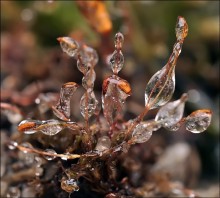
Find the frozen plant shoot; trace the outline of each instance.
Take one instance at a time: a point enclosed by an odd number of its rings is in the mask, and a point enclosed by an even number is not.
[[[89,186],[89,190],[99,193],[107,198],[126,197],[137,197],[136,192],[128,181],[126,176],[117,175],[117,168],[120,167],[118,158],[123,154],[129,153],[129,148],[135,144],[140,144],[150,140],[154,132],[163,127],[167,130],[172,131],[177,131],[180,127],[184,126],[187,131],[194,133],[199,133],[205,131],[210,124],[212,114],[211,110],[205,109],[198,110],[193,112],[184,118],[184,107],[188,97],[186,93],[182,94],[179,100],[171,101],[175,88],[175,68],[177,65],[177,60],[181,52],[184,41],[188,33],[188,26],[184,17],[178,17],[175,30],[176,32],[176,41],[173,47],[173,50],[165,66],[164,66],[152,76],[143,91],[143,99],[145,102],[142,113],[135,118],[130,120],[124,121],[124,105],[128,97],[132,95],[132,91],[129,82],[120,77],[120,72],[123,68],[124,64],[123,47],[124,38],[123,34],[119,32],[115,34],[114,43],[115,49],[110,58],[109,64],[112,71],[112,75],[104,79],[102,86],[102,94],[101,99],[97,97],[94,91],[94,86],[96,75],[94,68],[98,62],[98,54],[94,49],[69,37],[60,37],[58,38],[62,51],[76,60],[79,71],[83,74],[82,83],[84,91],[78,106],[81,112],[81,121],[77,122],[71,117],[71,99],[77,91],[79,85],[74,82],[67,82],[61,87],[59,99],[56,104],[50,106],[55,117],[48,120],[25,119],[19,124],[17,129],[22,134],[34,137],[34,145],[25,143],[20,140],[9,142],[9,149],[17,149],[29,158],[30,163],[36,163],[35,171],[37,171],[34,178],[41,187],[47,189],[45,184],[59,186],[63,190],[58,193],[73,193]],[[52,166],[53,162],[57,167],[52,176],[56,182],[51,182],[46,179],[46,166]],[[155,119],[149,120],[144,120],[147,113],[152,109],[160,108],[156,114]],[[188,191],[182,191],[183,197],[191,197]]]

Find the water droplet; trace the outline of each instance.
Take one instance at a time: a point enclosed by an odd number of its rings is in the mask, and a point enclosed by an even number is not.
[[[60,37],[56,39],[60,42],[61,49],[70,56],[73,57],[78,53],[79,46],[78,42],[77,42],[73,39],[69,37]]]
[[[99,138],[96,145],[95,150],[99,151],[97,152],[102,152],[103,151],[110,148],[111,144],[111,141],[109,137],[107,136],[103,136]]]
[[[57,154],[55,150],[51,149],[47,149],[44,151],[50,154],[54,154],[53,155],[44,155],[44,158],[48,160],[49,161],[53,160],[57,157],[56,156],[52,156]]]
[[[171,102],[170,102],[166,104],[162,107],[160,109],[157,114],[155,118],[155,121],[164,121],[163,124],[164,127],[171,127],[177,123],[181,120],[183,115],[185,103],[187,99],[187,94],[183,94],[181,97],[181,99]]]
[[[121,51],[122,50],[118,51],[115,50],[112,55],[110,59],[110,62],[111,68],[114,74],[117,74],[122,68],[124,64],[124,57]]]
[[[8,191],[6,195],[7,198],[19,198],[21,194],[20,189],[17,187],[9,187]]]
[[[149,120],[151,121],[146,121],[142,122],[136,126],[132,134],[133,139],[135,143],[143,143],[147,141],[151,138],[152,134],[152,132],[158,130],[161,126],[161,122],[159,121]]]
[[[94,113],[96,109],[96,107],[98,103],[98,101],[96,99],[95,95],[93,91],[88,90],[82,97],[80,101],[80,108],[82,116],[85,118],[88,116],[88,118],[91,117]]]
[[[124,41],[124,37],[122,33],[119,32],[115,34],[115,48],[120,50],[122,47]]]
[[[8,148],[11,150],[17,149],[16,148],[18,145],[18,143],[14,141],[10,141],[8,145]]]
[[[93,89],[94,85],[94,82],[96,78],[96,74],[94,70],[94,69],[91,68],[85,75],[82,80],[82,85],[85,89],[89,89],[89,88]]]
[[[46,135],[52,136],[55,135],[65,128],[66,128],[66,124],[61,122],[57,120],[51,119],[52,120],[42,121],[42,125],[41,125],[36,129],[38,130],[45,134]]]
[[[73,179],[68,179],[62,178],[61,183],[61,188],[66,191],[66,192],[71,193],[75,191],[78,191],[79,190],[79,186],[78,186],[76,181]]]
[[[150,105],[150,109],[153,109],[163,105],[167,103],[171,98],[175,89],[175,74],[174,69],[172,69],[168,70],[167,68],[168,66],[167,65],[153,75],[149,81],[146,87],[145,94],[145,105]]]
[[[211,122],[212,113],[211,110],[205,109],[201,110],[199,110],[195,111],[188,116],[187,116],[185,120],[186,120],[185,124],[186,126],[186,130],[187,130],[193,133],[199,133],[205,131],[207,129]]]
[[[188,32],[188,26],[185,19],[183,17],[179,16],[177,20],[176,27],[176,34],[177,40],[182,40],[187,36]]]

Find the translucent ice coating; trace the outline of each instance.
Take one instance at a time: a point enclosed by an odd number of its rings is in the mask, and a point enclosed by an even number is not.
[[[175,131],[179,130],[179,129],[183,124],[185,122],[185,118],[182,118],[181,120],[174,124],[169,126],[167,126],[163,127],[170,131]]]
[[[98,55],[96,51],[92,48],[84,44],[80,44],[76,41],[73,39],[69,37],[60,37],[56,39],[60,42],[61,49],[70,56],[75,58],[76,60],[77,58],[77,68],[85,75],[88,70],[96,65],[98,61]]]
[[[111,56],[110,61],[110,63],[113,73],[116,74],[121,70],[124,64],[124,57],[121,51],[122,50],[118,51],[115,50]]]
[[[186,118],[185,125],[187,130],[193,133],[199,133],[205,131],[207,129],[211,122],[212,113],[211,110],[207,109],[201,109],[203,110],[199,110],[195,111],[188,116]]]
[[[37,120],[23,120],[18,126],[18,131],[28,134],[31,134],[37,132],[41,132],[45,134],[50,136],[55,135],[65,128],[70,128],[68,129],[74,130],[79,129],[78,125],[76,123],[72,122],[63,122],[58,120],[52,119],[50,120],[43,121]]]
[[[122,33],[118,32],[117,34],[116,32],[115,39],[115,50],[111,56],[110,61],[111,68],[114,74],[118,74],[118,73],[122,68],[124,64],[124,57],[121,50],[124,40],[124,37]]]
[[[46,135],[52,136],[57,134],[58,133],[66,127],[66,124],[65,123],[61,123],[61,122],[57,120],[51,119],[52,120],[42,121],[42,125],[41,125],[37,128],[38,130],[39,131],[45,134]]]
[[[175,89],[175,68],[178,56],[180,55],[184,39],[187,35],[188,30],[188,26],[184,18],[182,17],[178,17],[176,28],[176,32],[177,42],[174,44],[173,51],[169,59],[167,64],[159,71],[155,73],[149,81],[146,87],[145,94],[145,106],[150,106],[150,110],[161,106],[167,103],[171,98]]]
[[[160,109],[157,114],[155,118],[155,121],[162,120],[160,121],[164,121],[163,124],[164,127],[171,127],[181,120],[183,115],[185,104],[185,103],[187,99],[187,94],[183,94],[180,99],[172,102],[167,103],[167,104],[160,108]]]
[[[115,45],[115,49],[121,50],[119,49],[121,49],[124,42],[124,37],[122,33],[119,32],[115,34],[115,42],[114,40]]]
[[[167,65],[162,68],[162,69],[152,76],[152,77],[148,83],[145,92],[145,105],[147,105],[149,104],[151,109],[153,109],[161,106],[167,103],[172,97],[173,93],[175,89],[175,73],[174,69],[168,70]]]
[[[95,80],[96,78],[96,74],[94,70],[94,69],[91,68],[85,75],[82,80],[82,86],[86,89],[92,88],[93,90]]]
[[[84,44],[80,47],[79,54],[80,58],[82,62],[88,69],[93,66],[97,64],[98,60],[98,56],[96,50],[95,50],[92,48]],[[85,70],[85,68],[79,67],[81,65],[78,65],[78,68],[80,71],[85,74],[84,72]]]
[[[98,61],[98,56],[96,51],[92,48],[84,44],[80,48],[79,53],[77,59],[77,65],[78,69],[82,72],[84,76],[82,80],[82,85],[86,90],[85,94],[82,97],[80,101],[80,107],[81,113],[85,120],[88,120],[95,112],[98,102],[93,91],[95,79],[96,79],[96,74],[94,70],[94,68]]]
[[[62,120],[67,121],[71,120],[70,119],[70,101],[71,97],[78,87],[78,85],[74,82],[69,82],[64,84],[63,83],[60,93],[60,97],[58,102],[57,105],[52,107],[53,111],[53,112],[56,116]]]
[[[132,139],[133,139],[135,143],[143,143],[149,140],[152,135],[152,132],[158,130],[161,126],[161,122],[159,121],[149,120],[151,121],[144,121],[138,124],[135,128],[132,134]]]
[[[178,40],[182,40],[187,36],[188,32],[188,26],[185,19],[183,17],[179,16],[176,24],[176,30],[175,28],[176,32],[176,36]]]
[[[41,121],[37,120],[33,120],[27,119],[29,120],[25,120],[21,121],[17,128],[18,130],[18,131],[22,132],[26,134],[32,134],[37,132],[37,127],[41,125],[42,123]]]
[[[98,102],[96,99],[94,92],[91,90],[87,90],[87,92],[85,92],[85,93],[82,97],[80,101],[80,106],[81,114],[82,114],[84,118],[88,118],[92,116],[94,113],[96,109]]]
[[[79,46],[78,42],[73,39],[69,37],[60,37],[56,39],[60,42],[61,49],[70,56],[73,57],[77,54],[79,47]]]
[[[112,75],[103,81],[102,90],[102,104],[104,115],[110,125],[113,123],[114,118],[117,118],[122,112],[122,106],[125,101],[127,97],[131,95],[131,88],[128,82],[125,80],[115,75]]]

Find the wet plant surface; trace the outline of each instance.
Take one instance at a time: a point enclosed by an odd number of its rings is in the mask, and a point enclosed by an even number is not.
[[[56,45],[44,51],[45,55],[37,51],[35,35],[21,27],[20,32],[13,29],[11,34],[7,33],[1,35],[3,43],[2,52],[3,56],[1,98],[1,197],[104,197],[108,198],[143,197],[193,197],[218,196],[215,178],[210,179],[212,185],[200,182],[202,169],[206,166],[202,161],[200,152],[205,150],[202,145],[206,139],[196,140],[197,136],[202,136],[213,128],[215,109],[207,103],[203,106],[198,105],[194,108],[184,108],[190,103],[200,97],[199,92],[194,89],[184,90],[177,99],[173,99],[176,91],[181,92],[178,83],[179,72],[176,76],[177,68],[185,64],[183,57],[178,63],[192,27],[184,17],[179,16],[171,29],[175,29],[176,40],[167,61],[160,65],[151,77],[148,73],[142,83],[142,75],[135,73],[131,66],[137,57],[128,56],[128,62],[126,57],[129,52],[129,32],[112,34],[114,25],[110,17],[109,5],[101,1],[78,1],[73,3],[95,33],[100,35],[98,43],[97,38],[90,39],[97,42],[90,45],[84,41],[82,32],[74,32],[68,36],[60,34],[55,38]],[[50,8],[56,10],[60,2],[47,2],[46,12],[37,10],[47,17]],[[27,8],[21,11],[22,19],[27,22],[34,14]],[[211,193],[206,195],[202,190],[203,185],[209,186]],[[9,10],[17,5],[10,3],[2,3]],[[141,94],[142,102],[138,102],[138,89]],[[123,24],[130,28],[131,24],[124,20]],[[213,171],[217,172],[217,162],[210,162],[216,166]],[[218,142],[214,143],[214,149],[218,148]],[[213,155],[217,158],[218,154],[216,150]],[[35,9],[42,9],[39,4]],[[15,41],[12,46],[10,39]],[[124,18],[129,19],[124,12]],[[134,76],[129,78],[129,72]],[[168,37],[174,37],[173,33]]]

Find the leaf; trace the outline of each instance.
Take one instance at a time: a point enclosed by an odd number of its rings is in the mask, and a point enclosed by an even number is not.
[[[65,121],[69,121],[70,119],[70,101],[71,97],[78,87],[78,86],[79,85],[74,82],[69,82],[64,84],[63,83],[60,93],[60,97],[58,103],[57,102],[56,106],[52,106],[53,113],[60,119]]]
[[[188,26],[184,18],[182,17],[178,17],[177,21],[176,32],[177,42],[174,44],[173,51],[166,65],[159,71],[152,76],[147,85],[145,91],[145,106],[149,106],[151,110],[152,109],[159,107],[167,103],[171,98],[174,92],[175,88],[175,69],[176,63],[181,51],[184,39],[187,35],[188,30]]]
[[[157,114],[155,118],[155,121],[159,121],[157,120],[163,121],[163,126],[168,128],[171,127],[177,123],[182,119],[183,114],[186,100],[187,100],[187,94],[183,94],[180,99],[172,102],[167,103],[167,104],[160,108],[160,109]]]
[[[60,42],[61,49],[70,56],[73,57],[78,53],[79,46],[78,42],[73,39],[69,37],[60,37],[56,39]]]
[[[152,76],[152,77],[148,83],[146,88],[145,91],[145,106],[149,105],[151,110],[152,109],[153,109],[161,106],[165,104],[171,99],[175,89],[175,73],[173,69],[169,71],[166,64],[162,69]]]
[[[186,129],[187,130],[193,133],[199,133],[205,131],[207,129],[211,122],[212,115],[212,111],[208,109],[201,109],[203,110],[198,110],[193,112],[188,116],[186,118],[186,123],[185,121]]]
[[[121,50],[124,40],[124,37],[122,33],[118,32],[117,34],[116,32],[115,39],[115,50],[111,56],[109,63],[110,61],[111,70],[112,68],[113,73],[117,75],[119,71],[123,68],[124,64],[124,58],[123,54]]]
[[[152,134],[152,132],[158,130],[162,125],[161,126],[161,121],[149,120],[151,121],[144,121],[138,124],[135,128],[132,134],[132,138],[135,143],[143,143],[147,141],[151,138]]]
[[[53,119],[49,119],[51,120],[42,121],[38,120],[23,120],[18,126],[18,131],[22,132],[26,134],[32,134],[37,132],[41,132],[45,134],[50,136],[55,135],[65,128],[68,128],[72,130],[76,130],[80,128],[79,127],[76,122],[65,122]]]
[[[112,124],[114,119],[120,117],[120,116],[122,113],[122,108],[125,101],[127,97],[131,95],[131,88],[129,83],[125,80],[115,75],[112,75],[104,80],[103,82],[102,89],[102,104],[104,115],[110,125]]]
[[[98,101],[96,99],[95,95],[93,91],[88,90],[82,97],[80,101],[80,108],[82,116],[86,119],[86,118],[90,118],[94,113],[96,109],[96,107],[98,103]]]

